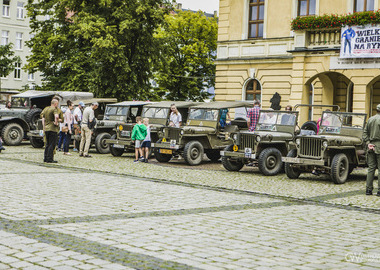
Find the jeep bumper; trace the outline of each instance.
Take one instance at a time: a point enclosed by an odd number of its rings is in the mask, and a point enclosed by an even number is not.
[[[43,139],[44,135],[43,137],[43,131],[41,130],[42,131],[38,130],[34,130],[27,132],[27,136],[30,137],[35,137]]]
[[[106,139],[105,142],[107,144],[113,145],[114,148],[124,148],[126,146],[132,146],[135,144],[130,140],[124,140],[110,139]]]
[[[290,157],[282,157],[282,162],[288,163],[292,163],[305,165],[309,165],[324,166],[325,164],[324,160],[316,160],[304,158]]]
[[[255,153],[251,154],[246,154],[242,152],[223,151],[220,152],[221,156],[237,158],[246,159],[256,159],[256,155]]]
[[[158,148],[177,150],[181,148],[180,145],[177,144],[173,145],[169,144],[171,143],[152,143],[151,145],[152,149],[154,146],[154,148]]]

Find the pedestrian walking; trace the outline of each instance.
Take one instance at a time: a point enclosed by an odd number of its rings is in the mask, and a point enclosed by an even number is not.
[[[93,129],[92,125],[96,120],[95,121],[94,111],[98,108],[99,104],[97,102],[93,102],[90,107],[85,108],[83,112],[83,117],[81,125],[81,140],[80,145],[79,156],[87,157],[91,157],[88,153],[91,144],[91,140],[92,130]]]
[[[83,111],[85,106],[84,102],[80,101],[78,105],[75,109],[73,114],[74,118],[73,123],[74,121],[74,134],[78,136],[80,133],[80,126],[83,116]],[[79,147],[80,141],[74,140],[74,147],[73,151],[76,152],[78,151]]]
[[[64,150],[63,149],[63,145],[65,144],[63,144],[65,136],[65,134],[62,130],[64,126],[64,125],[63,121],[62,123],[59,123],[60,131],[59,129],[58,138],[58,146],[57,150],[60,151]],[[63,115],[66,111],[66,109],[64,108],[62,109]]]
[[[258,121],[260,109],[260,102],[257,100],[253,101],[254,107],[248,110],[247,116],[248,120],[249,131],[253,132],[255,129]]]
[[[368,169],[366,181],[366,195],[372,195],[373,189],[373,185],[374,177],[376,169],[380,170],[380,104],[376,106],[377,114],[369,118],[364,130],[363,135],[363,140],[367,146],[367,159]],[[377,196],[380,196],[380,178],[378,175],[378,189]]]
[[[143,120],[143,124],[146,126],[147,130],[147,134],[145,138],[142,143],[142,151],[144,158],[143,162],[148,163],[150,149],[151,147],[151,138],[150,134],[151,130],[151,125],[149,125],[149,120],[148,118],[144,118]]]
[[[182,122],[182,118],[181,113],[180,113],[175,105],[176,104],[171,104],[171,108],[170,121],[172,121],[175,127],[179,128],[181,126]]]
[[[64,125],[62,131],[64,131],[64,139],[63,143],[64,147],[63,149],[64,153],[62,154],[67,155],[71,155],[69,152],[69,147],[71,140],[72,131],[73,127],[73,116],[71,112],[72,112],[73,106],[72,102],[69,99],[67,102],[67,108],[64,115]]]
[[[54,159],[54,151],[57,144],[58,135],[59,127],[59,120],[60,116],[59,114],[58,107],[59,101],[56,99],[52,99],[50,107],[46,107],[41,113],[43,128],[45,134],[46,140],[46,145],[44,153],[44,162],[51,163],[58,163]]]
[[[139,159],[143,160],[144,158],[143,153],[141,148],[142,146],[142,141],[146,138],[147,134],[147,127],[143,124],[141,123],[142,119],[140,116],[137,116],[136,119],[136,123],[132,131],[132,135],[131,138],[135,143],[135,155],[136,159],[134,161],[135,163],[139,162]]]

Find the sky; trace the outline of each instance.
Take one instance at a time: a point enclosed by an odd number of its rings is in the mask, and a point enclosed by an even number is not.
[[[182,3],[182,7],[185,9],[198,10],[200,10],[204,11],[208,13],[213,13],[215,9],[216,10],[217,10],[219,15],[219,0],[176,0],[177,3]]]

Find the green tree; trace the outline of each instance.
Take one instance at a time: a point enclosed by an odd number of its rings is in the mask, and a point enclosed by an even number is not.
[[[217,18],[208,18],[201,12],[194,13],[190,11],[180,11],[175,15],[165,15],[166,25],[160,28],[156,35],[160,41],[162,54],[162,61],[158,66],[155,75],[156,80],[159,86],[158,92],[162,93],[166,93],[166,98],[172,100],[190,100],[201,101],[210,96],[204,89],[215,85],[215,65],[217,42]]]
[[[20,57],[18,56],[14,56],[14,51],[12,50],[13,44],[11,43],[7,45],[0,45],[0,91],[1,89],[1,77],[5,77],[7,76],[14,70],[16,62],[20,62]]]
[[[150,97],[150,81],[153,63],[159,58],[154,34],[156,30],[164,21],[164,14],[169,9],[162,7],[167,4],[167,0],[97,0],[93,1],[75,0],[29,0],[27,7],[28,13],[31,18],[31,28],[35,35],[29,43],[32,53],[28,60],[27,68],[30,72],[41,71],[44,78],[44,88],[77,91],[89,91],[94,93],[99,97],[106,96],[121,99],[144,99]],[[48,15],[50,19],[42,19]]]

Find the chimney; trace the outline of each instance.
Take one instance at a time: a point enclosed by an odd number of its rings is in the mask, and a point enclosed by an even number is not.
[[[177,3],[177,9],[182,10],[182,3]]]
[[[218,16],[218,11],[216,9],[214,12],[214,18],[217,18]]]

